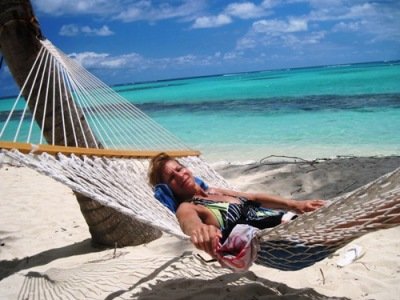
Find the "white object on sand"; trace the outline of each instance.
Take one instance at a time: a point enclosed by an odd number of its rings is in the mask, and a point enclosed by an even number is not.
[[[339,267],[343,267],[352,263],[362,257],[364,254],[362,247],[358,245],[352,245],[344,250],[341,254],[339,260],[338,258],[337,265]]]

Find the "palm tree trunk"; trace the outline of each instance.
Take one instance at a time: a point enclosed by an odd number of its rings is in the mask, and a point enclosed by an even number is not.
[[[17,84],[22,87],[41,47],[39,40],[42,36],[39,24],[35,17],[29,0],[0,0],[0,50]],[[120,247],[145,243],[160,237],[161,232],[149,226],[132,219],[108,207],[102,205],[79,193],[75,193],[82,213],[89,227],[93,242],[104,245]],[[29,106],[32,111],[36,105],[36,99],[38,103],[36,117],[37,123],[41,124],[43,114],[45,114],[45,123],[43,128],[44,136],[49,144],[54,142],[55,145],[85,146],[83,136],[90,137],[88,133],[89,128],[84,116],[80,111],[72,120],[66,119],[65,125],[61,125],[61,118],[56,117],[61,114],[62,105],[66,106],[73,100],[70,96],[63,104],[58,103],[54,111],[56,126],[54,141],[52,131],[53,114],[52,107],[48,105],[45,112],[45,97],[44,92],[40,92],[39,82],[28,82],[28,86],[33,86],[33,93],[30,98],[35,100],[29,102]],[[78,119],[82,125],[83,132],[76,130],[77,139],[74,138],[71,130],[74,124],[79,124]],[[46,72],[45,77],[52,76],[53,72],[44,69],[38,71]],[[95,147],[96,140],[88,140],[89,147]],[[66,131],[71,133],[64,138],[62,126],[66,126]],[[59,90],[54,91],[56,98]],[[23,96],[27,99],[27,92]]]

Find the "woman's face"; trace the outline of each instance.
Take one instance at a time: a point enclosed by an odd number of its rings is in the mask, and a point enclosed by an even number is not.
[[[163,182],[167,184],[171,189],[175,195],[177,197],[181,200],[186,200],[192,197],[196,192],[196,184],[193,176],[190,170],[185,167],[180,165],[177,161],[171,160],[165,164],[163,171],[162,178]]]

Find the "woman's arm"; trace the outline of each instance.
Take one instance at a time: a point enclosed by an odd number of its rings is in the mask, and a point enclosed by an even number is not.
[[[250,193],[240,192],[229,190],[217,188],[212,188],[213,191],[222,193],[222,194],[234,196],[244,197],[251,201],[255,201],[259,202],[262,206],[267,208],[278,209],[293,210],[299,213],[311,212],[325,205],[325,201],[317,199],[313,200],[298,200],[288,199],[280,196],[263,193]]]
[[[306,212],[310,212],[320,208],[325,205],[325,201],[317,199],[309,200],[297,200],[289,199],[275,195],[271,195],[263,193],[256,193],[254,194],[249,194],[253,201],[259,202],[263,206],[269,208],[279,208],[289,210],[293,210],[296,212],[301,214]]]
[[[207,208],[190,203],[182,203],[178,208],[176,215],[183,232],[188,235],[189,235],[192,242],[198,249],[205,251],[212,256],[215,257],[216,250],[219,240],[222,236],[221,232],[215,219],[211,212]]]

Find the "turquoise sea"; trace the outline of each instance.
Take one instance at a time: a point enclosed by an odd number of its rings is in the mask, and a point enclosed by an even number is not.
[[[177,136],[192,148],[200,150],[207,161],[214,162],[223,160],[232,161],[258,160],[270,155],[298,156],[307,159],[333,157],[340,155],[400,155],[400,61],[384,62],[291,69],[262,71],[140,83],[114,86],[115,90]],[[0,122],[4,121],[10,99],[0,99]]]

